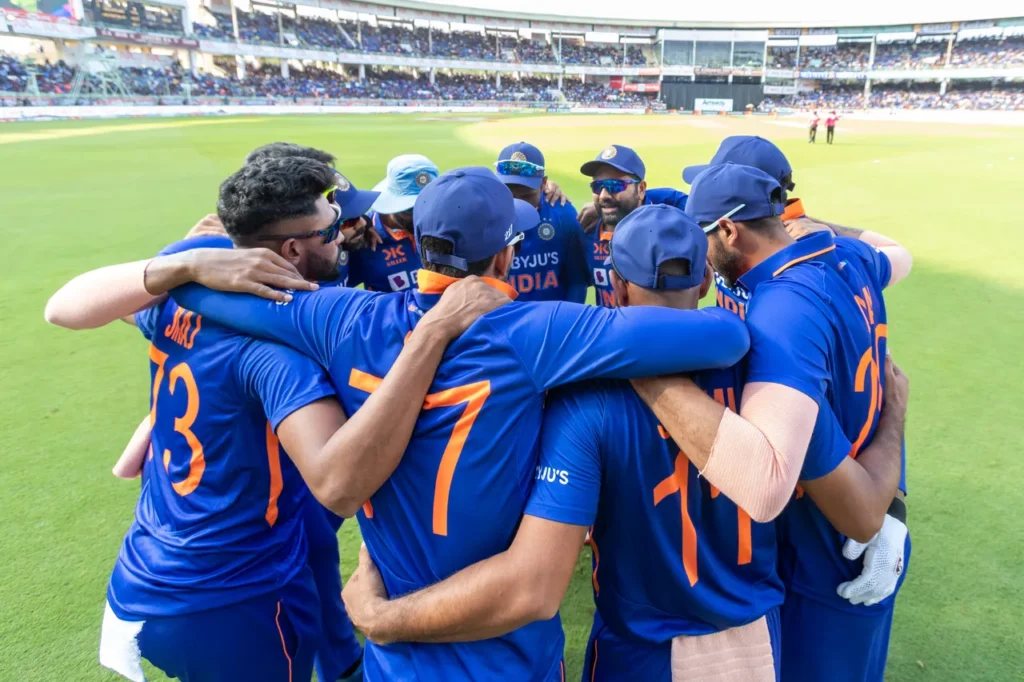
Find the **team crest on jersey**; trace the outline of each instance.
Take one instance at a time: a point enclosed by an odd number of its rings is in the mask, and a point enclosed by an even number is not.
[[[511,156],[510,160],[515,161],[528,161],[524,153],[520,151],[515,151]]]
[[[345,250],[340,250],[338,261],[339,265],[344,266],[348,264],[349,260],[349,252]]]
[[[346,177],[339,173],[336,173],[336,187],[338,191],[342,192],[346,192],[351,188],[351,184]]]
[[[618,150],[613,146],[609,146],[600,153],[600,158],[606,160],[610,159],[616,156]]]
[[[430,174],[425,171],[421,171],[416,175],[415,180],[417,186],[421,188],[426,186],[430,181]]]
[[[543,240],[551,240],[555,236],[555,232],[554,228],[551,224],[547,223],[541,223],[537,229],[539,237]]]

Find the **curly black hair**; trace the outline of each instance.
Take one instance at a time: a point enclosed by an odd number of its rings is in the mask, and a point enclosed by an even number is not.
[[[299,157],[315,160],[333,167],[337,158],[333,155],[326,151],[289,142],[274,142],[254,149],[247,156],[245,160],[246,164],[267,158],[290,157]]]
[[[278,221],[316,214],[316,200],[335,183],[335,172],[330,166],[315,160],[298,157],[267,157],[245,165],[220,185],[217,212],[227,232],[236,243],[251,242],[256,235]]]

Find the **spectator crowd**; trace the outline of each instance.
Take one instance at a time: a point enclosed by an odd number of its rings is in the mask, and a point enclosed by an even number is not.
[[[873,86],[868,104],[871,108],[894,109],[990,110],[1024,110],[1024,83],[960,82],[951,82],[945,94],[941,94],[937,83],[886,83]],[[820,111],[862,109],[866,107],[863,86],[840,85],[824,88],[818,91],[765,99],[760,108],[769,110],[776,107]]]

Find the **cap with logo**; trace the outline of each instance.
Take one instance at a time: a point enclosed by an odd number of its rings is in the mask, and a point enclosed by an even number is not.
[[[412,209],[421,190],[438,177],[439,173],[438,167],[426,157],[418,154],[408,154],[395,157],[388,164],[386,177],[372,189],[381,193],[371,208],[378,213],[385,214],[398,213]]]
[[[645,176],[645,165],[633,149],[620,145],[611,145],[600,152],[595,159],[582,164],[580,171],[583,175],[594,177],[605,166],[609,166],[625,173],[635,176],[642,181]]]
[[[498,176],[505,184],[523,185],[532,189],[539,189],[543,183],[545,172],[545,160],[543,155],[537,147],[525,142],[519,142],[505,147],[499,154],[495,165]]]
[[[716,223],[720,218],[727,217],[735,221],[752,220],[773,216],[781,216],[785,209],[782,199],[783,193],[781,186],[777,180],[758,168],[731,163],[708,167],[693,180],[685,209],[685,214],[701,225]]]
[[[785,177],[792,174],[792,169],[786,157],[776,145],[764,138],[757,136],[738,135],[725,138],[709,164],[689,166],[683,169],[682,176],[684,181],[691,184],[696,176],[711,166],[727,163],[731,163],[749,166],[760,169],[780,182]]]
[[[362,190],[357,189],[346,177],[339,172],[335,171],[336,176],[335,183],[336,188],[332,196],[332,200],[341,210],[341,218],[345,220],[358,217],[366,214],[377,199],[380,193],[376,191]]]
[[[688,289],[700,285],[705,275],[708,240],[699,225],[681,210],[669,205],[654,204],[640,206],[623,219],[615,229],[610,245],[610,254],[607,263],[622,279],[647,289]],[[659,269],[668,261],[682,262],[689,271],[684,274],[662,274]]]
[[[452,254],[442,254],[426,250],[421,252],[423,262],[448,266],[467,271],[469,264],[494,256],[507,246],[522,241],[524,232],[536,228],[540,220],[538,212],[526,202],[514,200],[510,191],[491,170],[481,167],[465,167],[451,170],[441,175],[421,192],[416,200],[413,214],[416,243],[426,236],[442,239],[452,244]]]

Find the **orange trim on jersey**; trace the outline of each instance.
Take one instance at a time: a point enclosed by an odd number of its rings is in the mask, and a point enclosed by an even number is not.
[[[595,637],[594,644],[594,656],[592,665],[591,676],[591,682],[594,682],[596,675],[596,671],[598,659],[598,641]]]
[[[613,232],[610,231],[606,232],[603,231],[599,233],[599,240],[604,241],[610,241],[613,236]]]
[[[826,248],[810,254],[791,260],[772,273],[774,278],[789,268],[794,266],[800,263],[814,258],[836,249],[834,244]]]
[[[354,368],[350,371],[349,385],[355,389],[364,391],[371,394],[377,390],[382,382],[381,378],[369,374]]]
[[[447,276],[424,269],[420,269],[417,274],[418,288],[421,293],[428,294],[441,294],[449,286],[461,280],[457,278]],[[488,285],[515,300],[518,295],[517,291],[505,282],[489,277],[480,278]]]
[[[281,470],[279,441],[269,420],[266,425],[266,443],[270,477],[269,498],[265,518],[269,525],[273,527],[278,517],[278,500],[283,488],[282,474]]]
[[[364,514],[368,519],[372,519],[374,516],[374,510],[371,502],[369,500],[363,503],[362,508]]]
[[[594,527],[590,526],[589,537],[586,542],[592,549],[594,560],[594,566],[592,574],[592,584],[596,595],[599,592],[599,585],[597,575],[600,560],[598,547],[594,537]]]
[[[798,198],[794,198],[789,200],[786,205],[785,210],[781,217],[782,220],[791,220],[803,217],[807,214],[802,204],[802,200]]]
[[[752,559],[751,517],[742,509],[737,506],[738,538],[738,557],[737,561],[739,565],[745,565],[750,563]]]
[[[293,677],[292,668],[292,660],[288,652],[282,628],[279,621],[279,617],[281,612],[281,604],[279,600],[277,603],[277,611],[275,617],[275,622],[281,639],[282,649],[288,665],[288,682],[292,682]]]
[[[671,436],[665,428],[660,424],[658,426],[658,432],[661,438],[667,440],[671,438]]]

